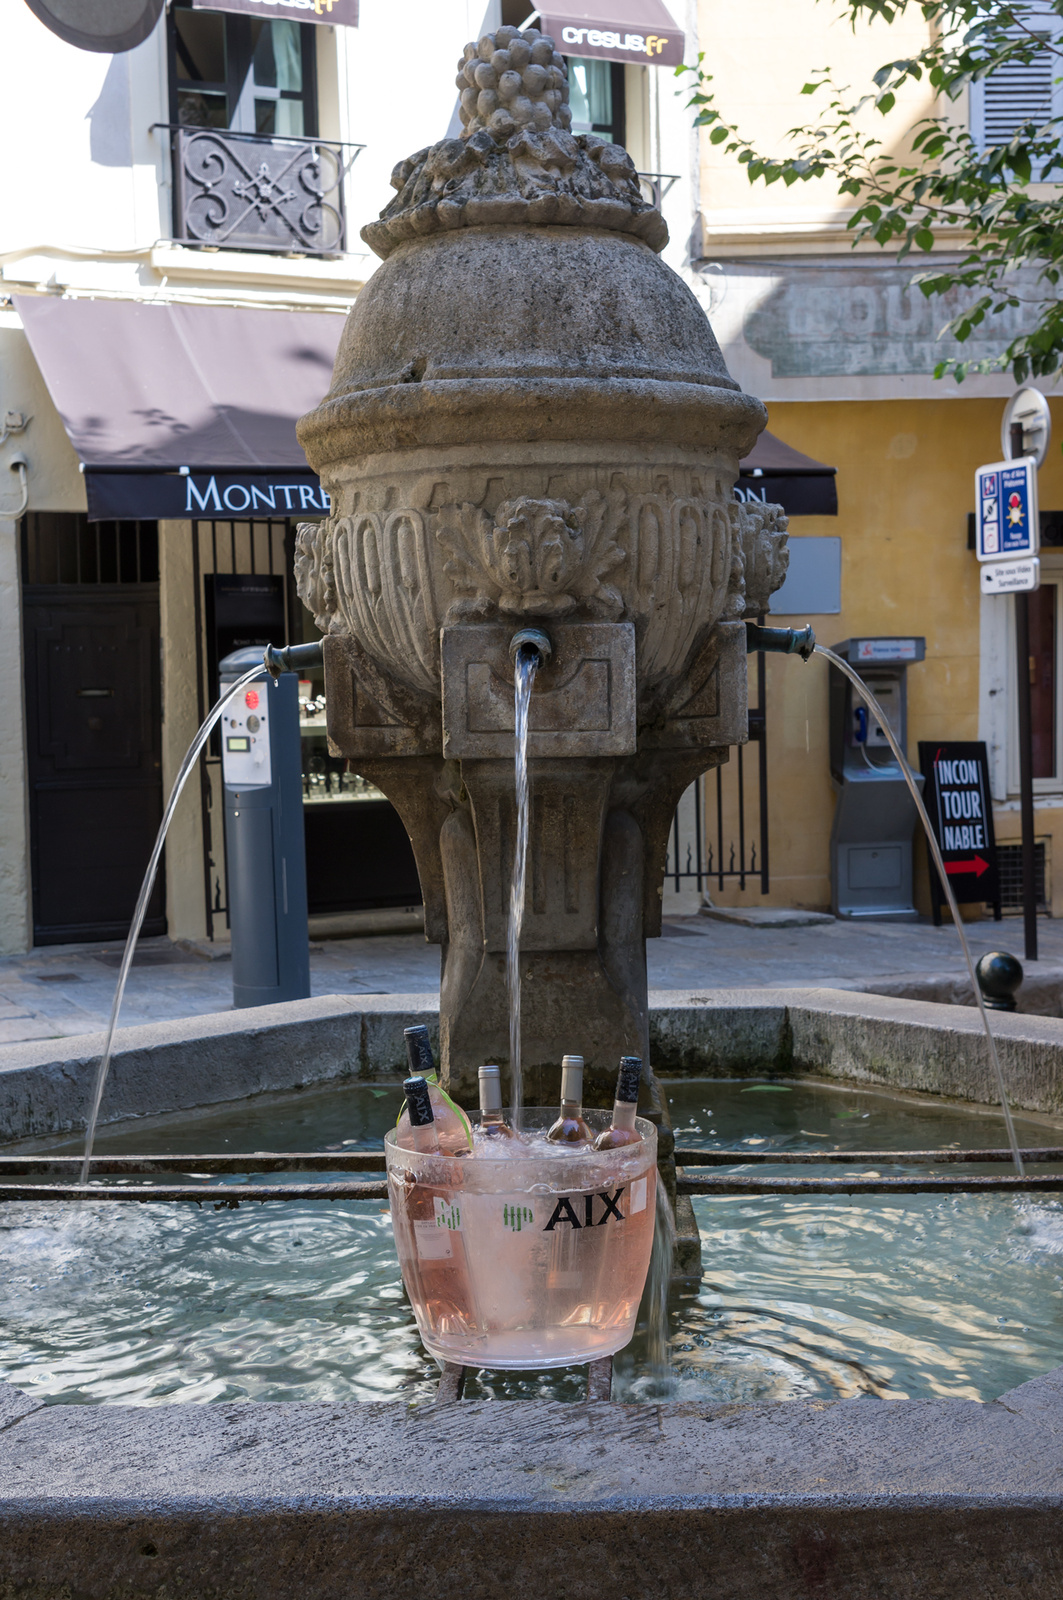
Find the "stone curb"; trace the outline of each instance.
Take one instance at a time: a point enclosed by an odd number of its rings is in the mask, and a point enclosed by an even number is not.
[[[807,1075],[943,1095],[990,1106],[996,1102],[996,1087],[976,1009],[844,990],[791,988],[657,991],[650,994],[652,1056],[657,1072],[691,1075]],[[436,1034],[439,997],[434,993],[328,997],[120,1029],[102,1110],[102,1123],[225,1104],[255,1095],[401,1072],[406,1062],[401,1030],[413,1021],[425,1021]],[[66,1039],[33,1041],[0,1047],[0,1140],[34,1138],[81,1129],[103,1041],[101,1033]],[[991,1021],[1014,1105],[1042,1113],[1063,1115],[1063,1019],[995,1012]]]
[[[960,1400],[792,1402],[756,1407],[576,1405],[493,1401],[413,1408],[400,1403],[44,1407],[0,1432],[0,1593],[51,1600],[79,1592],[103,1600],[132,1595],[211,1600],[349,1600],[442,1600],[442,1596],[576,1596],[580,1600],[727,1596],[729,1600],[908,1597],[1063,1596],[1063,1371],[1056,1369],[987,1404]]]

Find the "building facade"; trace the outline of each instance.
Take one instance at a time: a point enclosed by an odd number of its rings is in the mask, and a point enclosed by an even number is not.
[[[10,690],[0,706],[0,953],[123,935],[164,803],[194,733],[216,695],[219,659],[244,644],[299,642],[315,633],[292,588],[295,523],[328,510],[294,439],[293,420],[324,396],[344,316],[376,264],[358,234],[386,203],[394,164],[460,126],[452,68],[468,38],[528,19],[523,4],[361,0],[235,0],[215,6],[172,0],[152,34],[134,49],[114,56],[73,47],[16,0],[6,9],[0,121],[12,158],[4,173],[0,261],[0,648]],[[667,259],[689,274],[700,151],[670,69],[631,44],[641,12],[627,4],[627,33],[612,32],[578,10],[557,19],[589,55],[568,57],[575,127],[625,144],[672,230]],[[304,788],[311,912],[324,925],[369,907],[407,907],[420,899],[407,839],[388,804],[327,754],[318,682],[303,685]],[[226,895],[219,756],[210,748],[176,815],[145,931],[194,940],[226,937]],[[698,19],[678,15],[679,45],[695,58]],[[644,0],[650,20],[665,15],[658,0]]]
[[[735,378],[769,406],[769,429],[787,444],[836,468],[838,516],[795,515],[789,529],[793,579],[773,604],[780,624],[810,623],[826,645],[861,636],[924,637],[926,657],[908,668],[908,755],[916,764],[919,741],[983,740],[987,743],[1006,908],[1018,899],[1018,769],[1013,601],[1007,596],[983,596],[968,535],[976,466],[1001,459],[1001,412],[1016,387],[1008,375],[938,380],[932,374],[945,349],[936,336],[952,310],[909,287],[922,263],[851,243],[840,198],[827,181],[751,186],[742,167],[705,137],[699,157],[699,235],[690,267]],[[815,70],[829,64],[837,81],[860,93],[879,64],[917,51],[928,40],[913,7],[893,26],[850,28],[813,0],[755,0],[740,9],[722,0],[700,0],[699,30],[722,114],[767,153],[783,154],[787,130],[808,121],[817,104],[800,93]],[[832,903],[830,843],[835,794],[830,771],[827,667],[773,657],[766,661],[767,803],[764,831],[771,847],[768,892],[757,869],[706,881],[718,904],[797,906],[828,911]],[[1042,518],[1042,587],[1031,599],[1031,659],[1037,840],[1044,909],[1063,912],[1063,535],[1054,509],[1063,506],[1062,409],[1051,385],[1047,388],[1057,438],[1038,477]],[[981,138],[1005,139],[1017,123],[1052,104],[1052,56],[1046,48],[1044,70],[1020,82],[993,83],[954,109]],[[707,866],[741,867],[734,760],[722,781],[722,824],[713,785],[705,796]],[[926,91],[910,91],[885,122],[875,114],[873,129],[902,149],[906,129],[934,106]],[[762,839],[755,756],[749,751],[744,776],[744,844]],[[963,353],[990,356],[1007,342],[1012,324],[988,318]],[[916,845],[916,904],[930,908],[925,859]],[[757,40],[755,71],[750,64],[750,40]]]

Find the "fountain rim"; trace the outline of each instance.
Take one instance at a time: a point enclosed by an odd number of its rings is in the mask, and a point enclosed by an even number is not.
[[[369,455],[422,447],[459,445],[474,437],[479,445],[591,442],[634,445],[660,445],[747,454],[767,423],[767,408],[755,397],[719,382],[689,383],[647,377],[593,378],[523,376],[516,372],[510,377],[438,379],[340,392],[330,396],[297,423],[297,437],[315,471]]]

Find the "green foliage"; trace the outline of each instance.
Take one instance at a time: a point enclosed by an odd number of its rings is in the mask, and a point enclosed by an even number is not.
[[[1010,369],[1017,381],[1055,374],[1063,365],[1063,306],[1058,303],[1063,257],[1063,117],[1019,126],[1008,143],[978,150],[955,103],[971,84],[1008,65],[1024,65],[1050,51],[1057,79],[1063,75],[1063,0],[862,0],[842,0],[852,26],[878,20],[887,24],[915,11],[929,26],[931,43],[916,56],[885,62],[859,98],[824,68],[802,87],[802,94],[819,97],[820,117],[788,132],[789,154],[768,157],[723,118],[702,55],[696,67],[678,67],[677,74],[694,73],[696,82],[688,102],[714,145],[721,145],[745,167],[750,182],[790,185],[813,178],[831,178],[854,203],[847,222],[854,245],[871,242],[904,256],[940,253],[942,260],[913,279],[925,297],[934,298],[960,288],[974,293],[941,332],[963,343],[985,318],[1019,306],[1034,309],[1034,323],[991,358],[975,361],[947,358],[936,365],[935,376]],[[936,91],[940,109],[911,128],[902,155],[867,129],[867,110],[890,113],[906,85],[926,82]]]

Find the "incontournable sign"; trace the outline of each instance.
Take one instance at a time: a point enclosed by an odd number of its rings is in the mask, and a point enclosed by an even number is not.
[[[986,748],[984,742],[919,742],[919,766],[925,778],[924,801],[942,856],[944,867],[958,902],[980,901],[993,903],[999,911],[999,881]],[[940,921],[940,909],[944,895],[932,865],[930,879],[935,922]]]
[[[985,594],[1003,594],[1034,591],[1040,587],[1040,561],[1037,556],[1017,561],[987,562],[980,568],[981,592]]]
[[[1016,461],[993,464],[977,468],[975,490],[976,554],[980,562],[1013,560],[1036,555],[1039,548],[1039,528],[1036,461],[1029,456]]]

